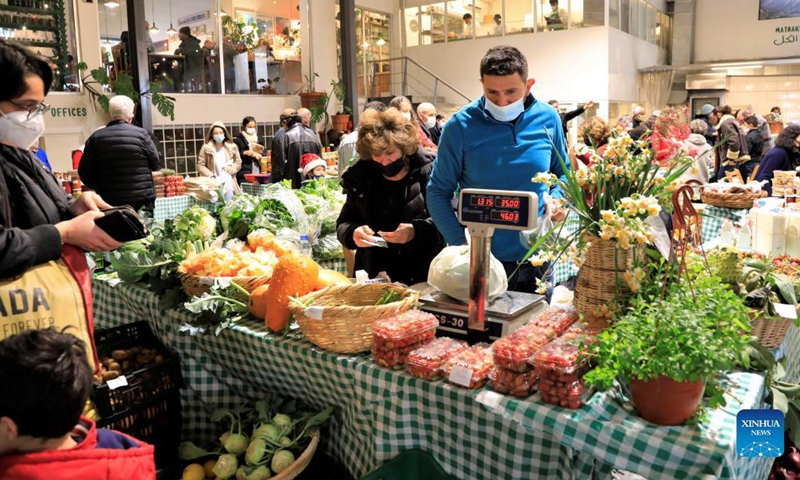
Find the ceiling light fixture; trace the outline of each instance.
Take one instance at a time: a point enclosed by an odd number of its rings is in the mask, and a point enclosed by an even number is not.
[[[383,46],[387,43],[384,37],[382,31],[380,34],[379,32],[377,38],[376,42],[375,42],[377,46]]]
[[[151,0],[151,6],[152,18],[153,22],[149,30],[149,32],[153,33],[157,33],[160,31],[157,26],[156,24],[155,17],[155,0]]]
[[[166,32],[171,35],[178,33],[174,28],[172,22],[172,0],[170,0],[169,4],[170,6],[170,26],[169,28]]]
[[[110,1],[106,1],[104,5],[109,8],[116,8],[120,6],[120,5],[117,1],[113,0],[108,0]]]

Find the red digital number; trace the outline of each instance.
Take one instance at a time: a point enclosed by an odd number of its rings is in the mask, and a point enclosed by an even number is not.
[[[518,221],[519,217],[519,213],[506,212],[502,212],[501,214],[501,218],[506,221],[514,222]]]
[[[501,201],[501,207],[510,208],[519,208],[520,204],[520,200],[504,199],[502,200]]]

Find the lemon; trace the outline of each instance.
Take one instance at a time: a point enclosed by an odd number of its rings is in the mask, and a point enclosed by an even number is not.
[[[184,470],[182,475],[181,480],[205,480],[206,476],[206,471],[202,465],[195,463],[187,466]]]

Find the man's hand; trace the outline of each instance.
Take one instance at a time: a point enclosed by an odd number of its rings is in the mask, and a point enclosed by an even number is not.
[[[123,245],[111,237],[95,224],[95,219],[102,217],[102,213],[98,211],[87,211],[71,220],[58,223],[55,226],[61,235],[62,243],[67,244],[71,244],[90,252],[101,251],[108,251],[113,250]]]
[[[566,210],[559,205],[558,201],[553,203],[546,203],[546,211],[551,214],[551,219],[554,223],[558,223],[563,221],[566,217]]]
[[[78,199],[73,202],[69,209],[72,214],[77,217],[86,212],[91,211],[98,211],[111,208],[113,207],[105,202],[99,195],[90,191],[82,193]]]
[[[594,108],[595,107],[595,103],[591,100],[585,104],[584,107],[585,110],[590,110]]]
[[[365,242],[369,241],[369,237],[374,236],[374,232],[368,225],[364,225],[359,227],[354,231],[353,236],[353,240],[357,247],[362,248],[370,248],[374,246],[374,245]]]
[[[402,222],[394,232],[379,232],[377,233],[389,243],[401,244],[405,244],[413,240],[415,234],[415,230],[412,224]]]

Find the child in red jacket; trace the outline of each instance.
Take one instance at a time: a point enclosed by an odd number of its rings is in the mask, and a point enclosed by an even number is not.
[[[83,342],[74,336],[49,330],[29,330],[0,341],[0,411],[0,480],[100,480],[155,479],[154,448],[118,432],[97,428],[92,420],[80,417],[92,388],[92,372]]]

